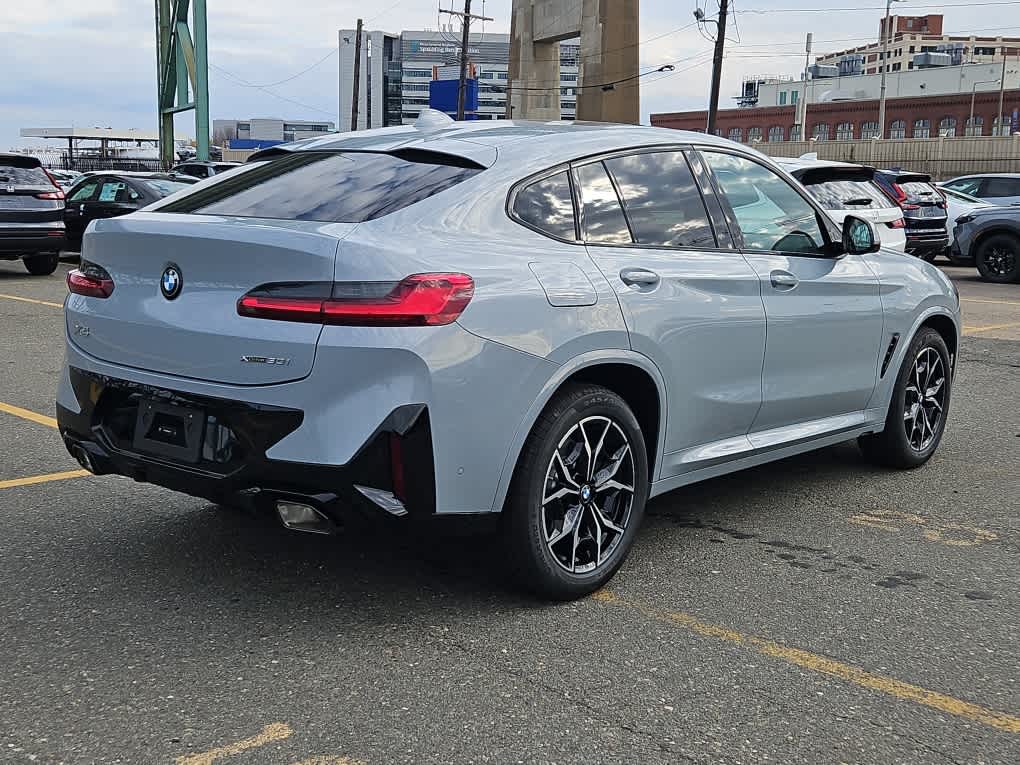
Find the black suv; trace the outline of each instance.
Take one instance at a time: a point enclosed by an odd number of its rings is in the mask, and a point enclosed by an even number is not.
[[[947,226],[947,204],[941,193],[932,183],[929,175],[892,170],[876,170],[874,180],[888,197],[902,209],[905,223],[906,252],[929,261],[946,252],[949,245]]]
[[[23,259],[26,268],[32,275],[47,275],[54,272],[59,262],[59,252],[65,244],[64,209],[64,193],[54,179],[50,176],[36,157],[16,154],[0,154],[0,260]]]

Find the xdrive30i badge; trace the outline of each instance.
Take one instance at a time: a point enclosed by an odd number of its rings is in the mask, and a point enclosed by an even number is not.
[[[244,363],[252,363],[272,365],[286,366],[291,363],[291,359],[283,357],[269,357],[250,355],[241,356],[241,361]]]
[[[161,292],[167,300],[173,300],[180,294],[183,284],[182,274],[179,267],[172,263],[167,265],[160,279],[160,286]]]

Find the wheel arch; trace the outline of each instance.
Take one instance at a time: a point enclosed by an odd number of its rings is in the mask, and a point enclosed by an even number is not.
[[[501,511],[524,444],[541,414],[555,395],[566,385],[579,382],[601,385],[620,395],[632,410],[638,420],[645,441],[649,467],[649,481],[653,483],[661,463],[662,439],[665,428],[667,402],[664,381],[658,369],[651,360],[640,354],[628,351],[615,351],[611,353],[595,352],[577,357],[558,369],[556,374],[549,380],[517,428],[505,459],[493,504],[493,511]]]
[[[991,225],[977,233],[972,240],[970,244],[969,251],[972,257],[976,260],[979,250],[990,237],[997,235],[1006,235],[1018,240],[1020,240],[1020,231],[1002,223]]]
[[[958,347],[958,332],[956,324],[951,317],[942,313],[933,313],[923,320],[917,329],[917,331],[925,327],[929,327],[935,330],[943,338],[950,353],[951,366],[955,371]]]

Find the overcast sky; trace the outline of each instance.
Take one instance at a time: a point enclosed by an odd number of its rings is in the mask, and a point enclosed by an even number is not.
[[[21,127],[103,126],[154,129],[156,87],[153,0],[0,0],[0,150],[23,143],[18,134]],[[360,12],[369,29],[401,30],[437,28],[436,0],[375,0],[369,3],[345,0],[208,0],[211,117],[216,118],[281,117],[291,119],[337,119],[337,57],[331,54],[320,65],[285,84],[262,90],[244,85],[275,83],[301,71],[335,49],[338,29],[353,27]],[[729,30],[720,107],[729,107],[743,77],[756,74],[796,75],[802,67],[804,35],[813,31],[816,52],[842,49],[876,39],[883,0],[731,0],[737,12]],[[709,88],[712,44],[690,23],[697,3],[714,15],[717,0],[641,0],[641,66],[649,69],[671,62],[677,67],[672,75],[653,74],[643,80],[641,91],[643,120],[650,112],[704,108]],[[1006,4],[989,0],[907,0],[893,5],[902,14],[944,13],[946,32],[1020,36],[1020,1]],[[483,31],[508,32],[510,0],[476,0],[473,11],[493,17]],[[194,135],[191,113],[178,117],[178,135]],[[443,7],[461,7],[461,0],[442,0]]]

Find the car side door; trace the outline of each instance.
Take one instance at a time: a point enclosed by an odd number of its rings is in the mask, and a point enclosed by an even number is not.
[[[765,339],[765,317],[756,273],[733,246],[724,224],[719,231],[705,205],[704,190],[711,191],[704,168],[692,169],[680,148],[660,148],[617,154],[574,165],[574,180],[580,196],[581,228],[588,253],[614,289],[621,305],[632,348],[656,364],[666,385],[666,430],[662,438],[664,456],[658,478],[667,478],[709,466],[750,448],[746,435],[761,404],[761,369]]]
[[[72,242],[79,241],[89,220],[86,216],[90,206],[98,197],[101,184],[100,178],[91,177],[82,180],[69,191],[65,205],[65,227],[68,239]]]
[[[888,343],[883,343],[883,310],[877,277],[863,258],[842,254],[837,230],[820,207],[778,172],[757,159],[724,149],[702,148],[701,155],[712,172],[722,202],[745,257],[757,273],[767,321],[767,342],[762,372],[763,402],[752,428],[751,441],[760,448],[854,426],[850,422],[859,424],[877,382],[880,360]]]

